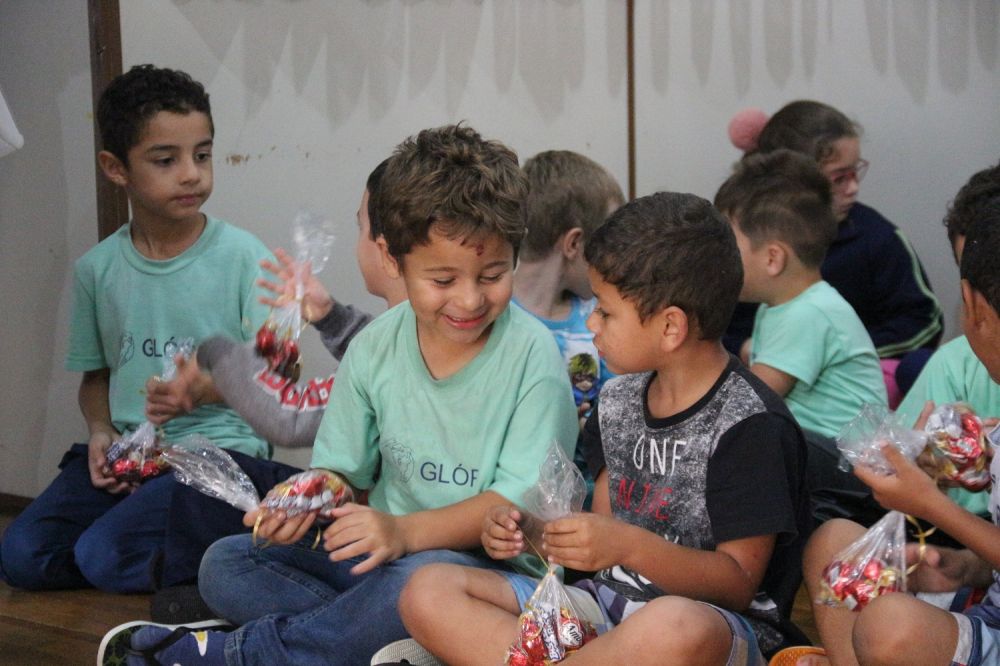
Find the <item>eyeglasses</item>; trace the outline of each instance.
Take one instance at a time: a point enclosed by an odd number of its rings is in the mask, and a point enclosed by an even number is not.
[[[859,184],[866,175],[869,165],[868,161],[861,158],[858,162],[851,166],[836,170],[827,175],[832,187],[836,191],[840,191],[848,187],[851,181],[856,180]]]

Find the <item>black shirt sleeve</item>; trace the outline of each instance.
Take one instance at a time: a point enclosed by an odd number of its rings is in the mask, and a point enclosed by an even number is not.
[[[760,535],[777,534],[779,543],[786,543],[798,534],[803,508],[808,511],[808,499],[804,486],[805,449],[800,429],[788,418],[771,412],[763,412],[749,417],[733,426],[721,436],[708,465],[706,485],[706,505],[712,527],[713,536],[717,543]]]

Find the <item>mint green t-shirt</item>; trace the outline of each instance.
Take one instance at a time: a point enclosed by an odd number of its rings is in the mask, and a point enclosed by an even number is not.
[[[134,429],[145,420],[143,387],[149,378],[164,373],[164,348],[181,339],[193,338],[195,344],[212,335],[224,335],[249,342],[267,316],[267,307],[258,302],[255,281],[260,274],[259,261],[271,254],[254,235],[209,216],[200,238],[182,254],[167,260],[150,260],[138,252],[131,241],[129,223],[93,248],[76,262],[74,274],[74,301],[66,366],[69,371],[110,370],[109,400],[112,423],[121,432]],[[207,405],[163,425],[167,442],[178,442],[189,434],[199,433],[219,446],[266,458],[270,449],[234,411],[221,405]]]
[[[785,398],[786,403],[802,428],[830,437],[835,437],[843,425],[858,415],[865,403],[887,405],[887,394],[878,357],[869,335],[852,307],[834,288],[824,281],[819,281],[791,300],[773,307],[761,305],[755,318],[749,363],[765,364],[795,377],[795,385]]]
[[[379,316],[353,339],[340,366],[314,446],[311,466],[339,471],[356,487],[370,489],[369,502],[375,509],[397,515],[449,506],[491,489],[513,503],[521,503],[523,493],[535,483],[550,443],[557,440],[571,460],[579,428],[566,370],[552,336],[543,325],[519,308],[508,306],[494,323],[486,345],[472,361],[449,378],[436,380],[429,374],[419,349],[414,312],[407,301]],[[520,563],[534,575],[545,571],[527,562]]]
[[[1000,385],[992,381],[986,368],[975,355],[966,338],[963,334],[938,348],[926,363],[917,379],[897,409],[897,414],[904,425],[914,425],[927,399],[938,405],[960,402],[967,403],[981,418],[1000,417]],[[989,492],[973,493],[959,488],[949,489],[949,496],[972,513],[984,514],[988,512]]]

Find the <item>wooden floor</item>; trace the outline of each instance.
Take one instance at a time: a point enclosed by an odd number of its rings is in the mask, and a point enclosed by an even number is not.
[[[126,621],[149,619],[149,597],[145,595],[114,595],[88,590],[34,593],[15,590],[0,582],[0,666],[59,666],[95,664],[97,651],[101,640],[108,629]],[[818,641],[808,598],[803,587],[796,600],[793,619],[814,642]],[[0,508],[0,534],[14,515]]]

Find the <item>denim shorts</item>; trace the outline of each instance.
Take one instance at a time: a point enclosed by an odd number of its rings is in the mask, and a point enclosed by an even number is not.
[[[1000,664],[1000,608],[989,604],[978,604],[961,613],[952,613],[958,623],[959,633],[957,646],[951,662],[952,666],[983,666]]]
[[[619,605],[620,598],[612,599],[613,592],[607,587],[596,588],[591,581],[585,580],[575,585],[565,586],[566,591],[584,619],[594,624],[600,634],[610,630],[616,623],[611,619],[617,615],[612,608]],[[732,637],[732,645],[726,666],[765,666],[766,662],[759,649],[756,637],[747,621],[741,615],[710,604],[704,604],[719,612],[729,625]],[[538,584],[539,580],[528,576],[507,571],[497,571],[505,577],[512,588],[522,612]]]

